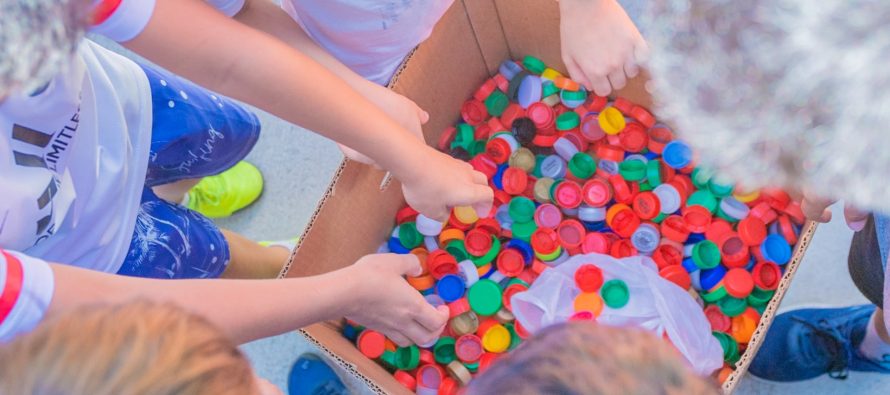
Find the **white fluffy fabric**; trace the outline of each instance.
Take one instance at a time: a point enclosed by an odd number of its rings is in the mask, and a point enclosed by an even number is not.
[[[890,36],[890,2],[866,0],[660,0],[653,3],[644,19],[652,54],[650,65],[658,114],[674,126],[681,137],[697,149],[702,163],[750,187],[777,185],[844,200],[860,208],[890,213]]]

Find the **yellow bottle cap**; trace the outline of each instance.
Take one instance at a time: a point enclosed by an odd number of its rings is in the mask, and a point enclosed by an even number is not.
[[[606,134],[615,135],[622,131],[626,127],[626,122],[624,116],[620,111],[613,107],[608,107],[599,114],[598,119],[600,127]]]
[[[511,341],[511,336],[508,329],[506,329],[503,325],[497,324],[499,325],[494,325],[486,331],[482,338],[483,348],[487,351],[495,353],[501,353],[505,351],[509,348]]]
[[[756,191],[748,193],[741,191],[736,191],[733,195],[734,198],[740,202],[744,203],[748,203],[753,201],[757,199],[760,195],[759,191]]]
[[[464,206],[454,207],[454,214],[457,220],[465,224],[471,224],[475,223],[479,219],[475,210],[471,207]]]
[[[598,317],[603,309],[604,303],[601,297],[596,293],[581,293],[575,298],[573,306],[576,312],[586,311],[592,313],[594,317]]]
[[[557,77],[561,77],[563,75],[561,73],[551,68],[546,68],[541,74],[541,78],[546,79],[552,81],[556,81]]]

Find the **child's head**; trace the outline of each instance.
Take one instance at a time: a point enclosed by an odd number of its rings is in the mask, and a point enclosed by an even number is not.
[[[271,393],[255,378],[248,361],[232,341],[207,321],[170,304],[137,302],[125,305],[89,307],[59,316],[43,324],[33,331],[0,348],[0,380],[3,384],[4,393],[46,395],[54,394],[85,395],[142,394],[147,395],[202,394],[230,394],[234,395]]]
[[[617,328],[583,322],[576,322],[548,327],[510,353],[497,360],[494,365],[469,384],[467,395],[503,394],[549,394],[582,395],[627,393],[644,394],[675,394],[692,395],[717,393],[715,385],[695,375],[686,367],[677,351],[660,339],[644,331],[627,328]]]
[[[0,100],[12,92],[30,92],[49,81],[60,69],[70,62],[70,58],[89,23],[90,0],[2,0],[0,4]]]

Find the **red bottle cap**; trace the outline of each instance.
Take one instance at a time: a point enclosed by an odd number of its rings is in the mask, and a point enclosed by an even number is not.
[[[496,359],[498,358],[499,354],[489,352],[485,352],[482,356],[479,361],[479,366],[476,374],[480,374],[487,370]]]
[[[503,191],[511,195],[518,195],[523,193],[528,187],[528,174],[520,168],[516,167],[508,167],[503,174],[502,181]]]
[[[481,321],[476,332],[476,333],[480,338],[484,337],[485,333],[494,326],[501,324],[494,318],[490,317]]]
[[[588,107],[589,111],[598,112],[602,111],[608,103],[608,98],[601,96],[591,94],[588,98],[587,109]]]
[[[609,160],[617,163],[622,161],[624,158],[624,150],[619,147],[613,145],[607,144],[599,144],[596,149],[595,153],[597,158],[602,159]]]
[[[383,355],[385,348],[386,339],[384,335],[372,330],[366,329],[359,334],[357,341],[358,348],[362,354],[371,359],[375,359]]]
[[[790,196],[784,191],[780,189],[776,188],[764,188],[760,193],[760,198],[769,205],[773,209],[781,211],[785,209],[791,200]]]
[[[768,203],[764,202],[760,202],[751,209],[749,216],[760,219],[764,224],[768,225],[777,219],[778,214],[772,208]]]
[[[586,230],[584,226],[578,221],[574,219],[569,219],[561,222],[557,228],[557,234],[561,245],[565,248],[571,251],[577,251],[581,246],[584,241]]]
[[[456,128],[453,126],[449,126],[441,133],[437,145],[437,147],[440,151],[447,152],[449,151],[450,146],[454,139],[456,134]]]
[[[636,153],[641,152],[648,144],[648,135],[645,127],[639,123],[633,122],[629,122],[619,135],[619,140],[621,145],[626,151]]]
[[[474,99],[464,102],[461,108],[461,115],[463,120],[468,124],[476,126],[484,122],[488,115],[485,105],[480,101]]]
[[[522,326],[518,320],[514,322],[514,329],[521,339],[527,339],[530,337],[530,333]]]
[[[633,199],[633,210],[642,220],[649,220],[653,219],[659,215],[661,208],[659,199],[653,192],[649,191],[646,192],[642,192],[636,195]]]
[[[629,239],[620,239],[612,244],[610,254],[614,257],[619,259],[637,255],[638,252]]]
[[[618,96],[611,105],[618,110],[623,114],[629,114],[632,109],[635,105],[634,103],[625,98]]]
[[[576,284],[581,291],[587,293],[598,292],[604,281],[602,271],[599,267],[591,264],[583,264],[577,268],[574,278]]]
[[[610,185],[607,182],[600,178],[594,178],[587,181],[584,185],[582,192],[583,199],[586,204],[592,207],[603,207],[612,199],[612,193]]]
[[[447,304],[449,311],[450,318],[453,318],[459,315],[470,311],[470,307],[467,297],[462,298],[457,300],[453,302]]]
[[[709,322],[713,331],[715,331],[727,333],[731,328],[731,320],[727,315],[723,314],[718,305],[714,304],[708,306],[703,310]]]
[[[559,208],[552,204],[546,203],[538,206],[535,211],[534,218],[536,224],[540,227],[555,229],[562,220],[562,213]]]
[[[481,218],[476,222],[475,227],[476,229],[480,229],[485,231],[492,235],[499,235],[501,231],[501,227],[497,220],[490,217]]]
[[[497,87],[497,82],[492,78],[487,79],[477,90],[474,94],[474,99],[475,99],[481,102],[485,100]]]
[[[466,233],[464,243],[466,251],[471,255],[478,257],[485,255],[491,248],[493,243],[491,234],[481,229],[473,229]]]
[[[747,266],[750,260],[750,249],[735,232],[729,232],[724,235],[717,244],[720,250],[723,264],[728,268],[742,268]]]
[[[445,377],[442,381],[442,384],[440,385],[438,395],[456,395],[459,389],[459,385],[457,381],[449,377]]]
[[[541,147],[552,147],[556,141],[560,137],[555,134],[551,134],[553,135],[541,133],[540,131],[535,137],[532,142],[535,145]]]
[[[434,357],[433,353],[429,350],[425,349],[421,349],[420,351],[420,355],[419,359],[421,364],[435,364]]]
[[[682,268],[683,252],[677,248],[669,244],[662,244],[656,248],[652,255],[652,258],[660,270],[668,266],[672,266],[676,265]]]
[[[576,182],[569,180],[565,180],[556,185],[554,192],[554,199],[559,206],[565,208],[576,208],[582,203],[582,189]]]
[[[405,371],[401,370],[397,370],[393,375],[393,376],[399,383],[410,391],[415,391],[416,387],[416,380],[412,375]]]
[[[633,198],[633,194],[630,187],[623,177],[619,174],[614,174],[609,177],[609,182],[612,188],[614,194],[614,198],[617,202],[622,203],[630,203]]]
[[[493,133],[490,127],[487,123],[483,123],[475,128],[474,133],[474,140],[486,140],[490,138]]]
[[[788,215],[780,215],[778,218],[779,229],[780,233],[787,242],[792,246],[796,245],[798,238],[790,219]]]
[[[654,117],[648,110],[641,106],[635,104],[630,110],[629,115],[638,121],[647,128],[652,128],[655,124],[656,121]]]
[[[691,278],[689,274],[682,265],[670,265],[664,267],[659,270],[659,275],[663,278],[674,283],[683,289],[689,289],[691,285]]]
[[[465,363],[473,363],[479,360],[483,353],[483,348],[481,339],[477,336],[473,334],[466,334],[461,336],[455,340],[455,353],[459,360]]]
[[[444,369],[436,364],[433,360],[430,362],[426,362],[417,369],[415,377],[418,385],[425,388],[438,389],[440,386],[444,377],[445,373]],[[432,353],[427,350],[420,350],[422,356],[424,351],[432,357]]]
[[[405,206],[399,210],[396,215],[396,222],[400,224],[407,222],[411,222],[416,220],[416,218],[419,213],[415,210],[409,206]]]
[[[453,256],[443,249],[439,249],[428,254],[427,261],[428,270],[433,277],[438,280],[448,274],[457,274],[459,270],[456,260]]]
[[[504,131],[508,130],[501,122],[497,117],[492,117],[485,123],[488,127],[490,132],[495,132]]]
[[[648,130],[649,135],[648,146],[649,150],[657,154],[661,154],[666,144],[675,139],[672,131],[665,127],[653,127]]]
[[[683,201],[684,200],[695,191],[695,187],[691,179],[688,175],[685,174],[681,175],[676,175],[671,179],[670,183],[677,188],[683,197]]]
[[[806,218],[801,208],[800,203],[795,201],[791,201],[785,208],[783,212],[788,215],[795,224],[802,225],[806,222]]]
[[[758,246],[764,241],[767,236],[767,229],[765,223],[758,218],[749,215],[749,216],[739,221],[737,228],[738,234],[742,241],[747,245],[752,247],[754,246]]]
[[[512,152],[512,148],[506,140],[499,138],[495,138],[487,141],[485,148],[487,154],[495,163],[500,164],[506,163],[509,159]]]
[[[532,120],[536,127],[545,129],[553,126],[555,121],[555,115],[552,108],[541,102],[537,102],[530,105],[526,112],[528,117]]]
[[[523,284],[518,283],[514,283],[505,288],[503,292],[502,299],[503,306],[507,307],[507,310],[512,311],[512,307],[511,300],[512,296],[517,293],[527,291],[528,287]]]
[[[530,242],[534,251],[540,254],[544,254],[544,255],[552,253],[559,248],[559,243],[557,234],[553,229],[547,228],[538,228],[531,234]]]
[[[718,218],[713,218],[710,225],[705,233],[705,238],[715,243],[719,242],[726,233],[732,232],[732,225],[728,222],[722,219]]]
[[[726,273],[723,279],[724,286],[728,294],[733,297],[741,299],[747,297],[753,289],[755,284],[751,275],[749,272],[742,268],[733,268]]]
[[[593,253],[608,254],[611,249],[611,242],[604,234],[595,232],[587,233],[581,246],[583,254]]]
[[[497,270],[507,277],[517,277],[525,268],[525,262],[521,252],[518,251],[513,248],[504,248],[499,254],[496,261]]]
[[[486,175],[487,178],[490,179],[496,174],[497,170],[497,165],[491,157],[484,153],[481,153],[469,160],[470,165],[476,170]]]
[[[758,288],[765,290],[773,290],[777,289],[782,277],[782,272],[780,267],[776,263],[765,261],[756,264],[752,270],[753,281]]]
[[[677,215],[671,215],[663,220],[661,226],[661,234],[665,237],[676,242],[683,243],[688,239],[690,232],[683,218]]]
[[[684,207],[682,211],[682,216],[690,232],[697,233],[704,233],[710,226],[712,218],[711,212],[705,207],[698,205]]]

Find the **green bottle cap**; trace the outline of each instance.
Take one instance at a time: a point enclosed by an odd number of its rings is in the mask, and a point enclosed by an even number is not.
[[[629,290],[625,282],[619,279],[613,279],[603,284],[600,291],[604,303],[609,307],[615,309],[621,308],[627,304],[629,300]]]
[[[659,215],[655,217],[652,221],[657,224],[660,224],[664,219],[668,217],[669,214],[661,213]]]
[[[713,242],[709,240],[704,240],[699,242],[693,247],[692,256],[694,263],[701,269],[711,269],[720,264],[721,258],[721,254],[718,246]]]
[[[502,91],[495,89],[489,96],[485,101],[485,105],[490,115],[494,116],[498,116],[502,115],[504,111],[509,104],[509,99]]]
[[[539,259],[544,262],[550,262],[555,260],[562,255],[563,250],[561,246],[557,246],[557,248],[553,252],[546,254],[542,254],[535,251],[535,256]]]
[[[647,170],[647,166],[645,162],[635,159],[626,160],[619,163],[619,172],[624,179],[628,181],[639,181],[645,179]]]
[[[510,322],[502,325],[509,331],[511,338],[511,342],[509,348],[508,346],[508,351],[514,349],[522,343],[522,339],[516,331],[514,323]]]
[[[488,252],[486,252],[483,256],[479,257],[470,257],[476,267],[481,267],[491,262],[496,258],[499,253],[501,249],[501,244],[500,240],[496,236],[492,235],[492,245]]]
[[[717,198],[708,190],[703,189],[695,192],[688,198],[687,202],[687,206],[700,205],[704,207],[709,210],[712,214],[716,211],[718,204]]]
[[[596,170],[596,162],[589,154],[582,152],[578,152],[573,155],[568,164],[569,171],[576,177],[582,180],[585,180],[593,176]]]
[[[527,282],[517,277],[513,278],[508,281],[506,286],[508,287],[515,284],[520,284],[526,286],[524,287],[528,287],[530,286]]]
[[[738,361],[739,357],[738,343],[731,336],[727,334],[722,332],[715,331],[711,333],[716,337],[722,348],[724,352],[724,360],[729,363],[733,364]]]
[[[579,126],[580,120],[578,113],[571,111],[567,111],[557,117],[555,125],[557,130],[565,131],[573,129]]]
[[[466,250],[463,240],[456,239],[451,241],[446,245],[445,250],[455,258],[457,262],[469,259],[470,255]]]
[[[419,365],[420,353],[418,348],[415,344],[407,347],[401,347],[396,350],[395,363],[395,368],[402,370],[413,370]]]
[[[532,173],[533,176],[540,179],[542,177],[541,168],[543,161],[546,157],[545,155],[538,154],[534,156],[536,162],[533,170]]]
[[[644,181],[639,183],[639,189],[641,192],[652,191],[654,188],[648,181]]]
[[[551,81],[545,79],[542,86],[542,97],[551,97],[559,93],[560,89]]]
[[[518,101],[518,93],[519,89],[522,84],[523,80],[527,77],[531,75],[528,71],[521,71],[515,75],[509,82],[507,91],[506,96],[509,100],[514,101]]]
[[[539,75],[546,69],[546,64],[541,60],[535,57],[526,55],[523,60],[523,66],[530,72]]]
[[[537,228],[537,224],[533,221],[526,222],[514,222],[511,226],[511,231],[514,238],[520,239],[524,241],[529,242],[531,236]]]
[[[418,247],[423,241],[423,236],[417,230],[415,222],[407,222],[399,225],[399,232],[398,230],[400,244],[409,250]]]
[[[455,138],[451,144],[450,148],[454,148],[459,147],[469,151],[474,141],[474,136],[475,134],[474,127],[465,123],[461,123],[457,125]]]
[[[692,170],[691,179],[696,189],[708,189],[710,179],[713,175],[713,172],[711,170],[704,168],[698,167]]]
[[[466,363],[464,362],[463,364],[467,369],[470,373],[476,373],[478,370],[480,365],[480,361],[475,361],[477,362],[470,363]]]
[[[753,307],[758,314],[762,316],[767,306],[765,303],[764,305],[754,306]]]
[[[729,317],[735,317],[743,313],[747,307],[747,303],[745,299],[741,299],[730,296],[728,296],[717,302],[718,307],[722,313]]]
[[[554,180],[554,182],[552,183],[548,192],[548,198],[546,202],[544,203],[556,203],[557,201],[555,197],[556,196],[556,192],[558,185],[562,183],[565,180],[561,179],[557,179],[559,180]]]
[[[661,173],[661,161],[657,159],[652,159],[648,161],[646,173],[647,181],[653,188],[658,186],[662,184]]]
[[[498,312],[502,306],[502,292],[498,284],[491,280],[487,279],[483,279],[478,281],[470,287],[467,296],[471,309],[478,314],[482,316],[491,316]]]
[[[486,146],[486,141],[484,140],[474,140],[470,145],[468,151],[471,156],[475,156],[481,153],[485,152]]]
[[[729,180],[723,179],[720,177],[712,177],[709,182],[709,188],[712,193],[718,197],[723,197],[728,196],[732,193],[734,188],[732,183]]]
[[[582,101],[586,100],[587,96],[586,90],[581,89],[577,91],[561,90],[560,94],[562,99],[566,101]]]
[[[716,215],[719,218],[726,220],[727,222],[734,223],[738,222],[739,220],[730,216],[723,211],[719,204],[718,205]]]
[[[389,367],[391,368],[395,368],[396,364],[396,352],[395,352],[387,350],[381,355],[380,359],[383,363],[384,365]]]
[[[719,285],[717,288],[710,292],[705,292],[701,294],[702,300],[709,303],[715,303],[721,300],[726,297],[727,297],[728,293],[723,285]]]
[[[447,336],[442,336],[437,341],[433,347],[433,353],[435,361],[441,364],[447,364],[455,360],[456,356],[455,351],[455,339]]]
[[[753,307],[761,306],[765,306],[771,299],[775,292],[774,290],[764,290],[760,288],[755,286],[751,293],[747,298],[747,303]]]
[[[536,207],[533,201],[523,196],[517,196],[512,198],[509,203],[508,212],[514,222],[528,222],[533,220]]]

